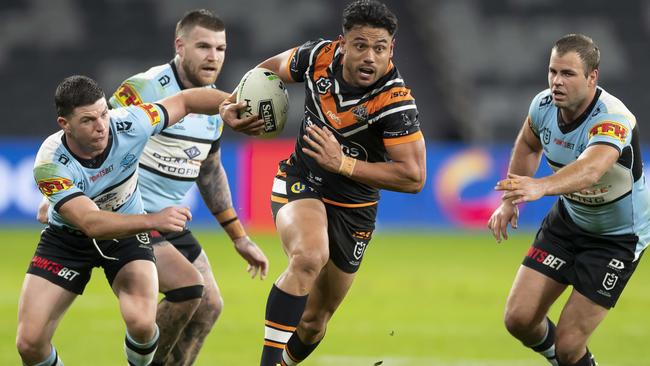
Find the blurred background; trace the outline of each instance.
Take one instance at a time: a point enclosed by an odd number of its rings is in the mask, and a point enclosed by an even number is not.
[[[380,214],[380,226],[453,227],[482,226],[498,199],[491,190],[495,181],[504,175],[510,147],[526,115],[531,98],[546,86],[546,70],[552,42],[568,32],[582,32],[594,38],[602,52],[600,85],[622,100],[637,117],[644,143],[650,138],[650,128],[643,128],[650,115],[650,93],[645,89],[650,81],[650,0],[609,1],[515,0],[415,0],[405,1],[387,0],[387,4],[399,18],[395,62],[417,99],[422,129],[428,141],[429,179],[424,191],[416,196],[385,193]],[[58,82],[72,74],[85,74],[97,80],[109,96],[126,77],[171,60],[175,23],[185,11],[203,6],[218,13],[227,23],[228,48],[225,64],[217,84],[221,89],[233,91],[244,72],[266,58],[315,38],[335,39],[340,33],[340,14],[347,0],[243,0],[235,1],[113,0],[95,1],[55,0],[5,0],[0,3],[0,79],[5,87],[0,89],[0,109],[6,114],[0,137],[0,174],[11,189],[0,192],[0,219],[4,222],[29,222],[39,198],[30,173],[34,153],[44,138],[57,130],[52,96]],[[288,140],[261,141],[226,131],[224,137],[224,163],[228,169],[239,213],[257,229],[271,228],[267,197],[276,162],[291,150],[302,112],[304,92],[301,85],[291,85],[291,117],[282,136]],[[522,224],[537,224],[551,199],[530,208]],[[212,222],[193,191],[187,201],[198,214],[196,222]]]
[[[545,88],[550,47],[564,34],[579,32],[592,36],[602,50],[600,85],[623,101],[637,117],[643,146],[650,140],[650,91],[650,1],[646,0],[482,0],[383,0],[398,15],[399,25],[394,61],[416,98],[423,132],[427,139],[427,184],[417,195],[382,192],[376,234],[352,291],[332,322],[326,340],[305,366],[346,365],[513,366],[546,365],[544,360],[523,347],[503,329],[501,314],[513,276],[543,216],[555,200],[553,196],[521,207],[520,232],[498,247],[484,225],[501,198],[492,188],[505,174],[512,143],[526,115],[531,98]],[[38,242],[39,228],[34,217],[41,198],[31,173],[36,152],[45,137],[57,131],[53,98],[56,85],[66,76],[83,73],[97,80],[109,96],[126,77],[172,60],[175,22],[188,10],[203,7],[216,11],[226,22],[228,51],[217,87],[233,91],[243,74],[264,59],[315,38],[335,39],[340,33],[340,13],[349,0],[239,0],[235,1],[163,0],[1,0],[0,9],[0,109],[5,115],[0,134],[0,228],[3,242],[0,264],[0,336],[0,364],[20,364],[15,348],[16,310],[23,274]],[[253,365],[258,361],[266,293],[286,263],[271,221],[269,195],[277,163],[291,152],[302,113],[304,91],[301,84],[290,86],[291,116],[281,138],[265,141],[225,131],[221,151],[239,216],[272,262],[268,280],[251,282],[227,238],[202,203],[196,189],[185,200],[194,212],[192,226],[210,257],[226,303],[224,314],[208,339],[197,364]],[[54,339],[67,365],[107,365],[123,364],[122,343],[124,331],[115,300],[99,272],[64,320]],[[611,366],[650,365],[648,316],[650,269],[642,263],[614,310],[589,343],[601,363]],[[544,161],[539,175],[551,174]],[[551,316],[556,320],[560,307],[553,307]]]

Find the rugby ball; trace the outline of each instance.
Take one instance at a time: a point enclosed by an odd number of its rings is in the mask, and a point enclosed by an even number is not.
[[[246,101],[247,105],[245,109],[240,110],[240,118],[246,117],[257,113],[264,121],[264,132],[258,137],[269,138],[277,136],[282,131],[287,120],[289,105],[288,93],[285,84],[278,75],[267,69],[263,68],[254,68],[247,72],[241,80],[237,88],[236,99],[237,102]]]

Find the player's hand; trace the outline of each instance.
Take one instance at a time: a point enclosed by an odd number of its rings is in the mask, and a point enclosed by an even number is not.
[[[337,173],[341,164],[342,158],[342,153],[340,145],[331,131],[326,127],[321,128],[317,126],[314,125],[306,127],[307,134],[303,135],[303,139],[309,148],[303,147],[302,150],[305,154],[313,158],[320,165],[325,169],[331,172]]]
[[[545,195],[545,187],[542,180],[526,176],[521,176],[513,174],[508,174],[508,178],[497,182],[494,190],[504,191],[503,200],[510,200],[514,205],[521,203],[534,201],[539,199]]]
[[[154,229],[161,232],[180,232],[184,230],[187,221],[191,220],[192,216],[188,207],[167,207],[161,211],[151,215],[154,221],[153,226]]]
[[[247,236],[233,240],[235,248],[239,254],[248,264],[247,272],[251,273],[251,278],[255,278],[258,272],[262,280],[267,276],[269,264],[268,260],[262,250]]]
[[[225,124],[227,125],[235,131],[254,136],[261,134],[264,130],[264,121],[257,115],[253,115],[248,117],[240,118],[240,111],[246,109],[248,106],[245,100],[238,103],[234,103],[234,94],[222,102],[219,109],[220,115]]]
[[[43,224],[47,224],[48,222],[48,216],[49,202],[47,199],[43,199],[39,205],[37,213],[37,217],[36,217],[39,222]]]
[[[518,227],[518,216],[519,214],[518,207],[510,201],[506,201],[504,200],[498,208],[492,214],[488,222],[488,228],[491,230],[496,241],[500,243],[502,238],[508,240],[507,227],[509,223],[514,230]]]

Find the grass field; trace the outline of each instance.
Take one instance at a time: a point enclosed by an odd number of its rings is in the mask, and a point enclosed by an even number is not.
[[[331,322],[324,342],[304,365],[371,366],[382,360],[382,366],[440,365],[457,366],[502,366],[547,365],[542,358],[525,349],[507,333],[502,324],[503,307],[512,279],[533,234],[524,233],[514,236],[504,244],[496,245],[487,233],[461,234],[422,233],[410,234],[377,232],[350,294]],[[261,346],[265,300],[273,280],[284,268],[286,261],[275,236],[256,236],[255,240],[263,247],[271,261],[270,278],[262,282],[248,279],[244,264],[223,235],[198,230],[197,235],[210,257],[225,300],[225,309],[197,361],[196,365],[257,365]],[[78,298],[66,315],[55,336],[54,342],[67,365],[126,365],[122,348],[124,330],[117,304],[101,272],[96,271],[84,295]],[[608,316],[592,339],[590,346],[602,366],[631,366],[650,365],[650,314],[650,266],[642,261],[618,305]],[[14,346],[17,302],[24,272],[38,240],[38,229],[2,230],[4,250],[0,262],[0,365],[20,365]],[[556,319],[560,308],[556,306],[551,314]]]

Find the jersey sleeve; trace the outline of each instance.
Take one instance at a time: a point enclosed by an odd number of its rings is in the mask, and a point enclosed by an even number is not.
[[[33,172],[38,188],[43,195],[47,198],[54,210],[58,211],[63,204],[71,199],[85,194],[75,185],[73,175],[67,167],[56,163],[45,163],[35,165]]]
[[[312,53],[317,46],[323,42],[328,42],[322,39],[309,41],[293,49],[292,54],[287,63],[289,74],[294,82],[305,82],[304,75],[311,63]]]
[[[540,136],[540,131],[542,128],[540,125],[542,119],[541,116],[541,109],[546,106],[552,102],[552,97],[548,91],[546,90],[539,93],[532,99],[529,109],[527,118],[527,122],[534,135],[539,138]]]
[[[391,146],[416,141],[424,138],[420,129],[419,115],[415,101],[411,94],[410,89],[401,86],[389,89],[377,98],[378,102],[382,105],[370,118],[370,122],[375,123],[374,119],[382,128],[384,146]]]
[[[633,126],[629,119],[622,115],[618,114],[604,114],[591,124],[588,130],[588,146],[596,144],[606,144],[614,147],[621,153],[624,147],[631,144]]]
[[[111,110],[111,123],[113,123],[118,134],[127,134],[133,136],[141,134],[146,136],[146,138],[159,133],[168,126],[168,112],[161,104],[155,103],[141,103],[143,104],[134,105],[123,108]]]
[[[151,84],[151,80],[141,78],[137,76],[133,76],[122,83],[113,94],[109,100],[110,105],[114,108],[119,108],[134,105],[138,105],[142,104],[146,101],[155,101],[160,99],[156,94],[154,89]]]

